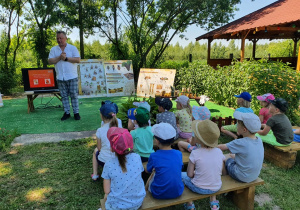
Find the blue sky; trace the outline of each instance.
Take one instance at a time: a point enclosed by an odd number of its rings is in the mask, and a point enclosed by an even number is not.
[[[241,0],[240,4],[236,5],[238,9],[240,10],[235,12],[234,18],[232,21],[236,19],[240,18],[246,15],[264,7],[274,2],[276,2],[276,0],[254,0],[256,1],[248,0]],[[187,45],[191,42],[195,42],[195,38],[203,34],[207,33],[208,32],[196,26],[190,26],[184,34],[188,40],[183,39],[179,38],[179,35],[178,35],[172,39],[171,44],[175,45],[178,42],[183,47]],[[74,41],[79,39],[79,33],[77,29],[76,29],[67,37]],[[99,39],[98,35],[95,37],[90,37],[85,41],[91,41],[95,39]],[[105,39],[100,38],[100,42],[103,44],[105,43]],[[202,43],[207,43],[206,39],[199,42]],[[221,41],[225,43],[226,45],[226,41]]]

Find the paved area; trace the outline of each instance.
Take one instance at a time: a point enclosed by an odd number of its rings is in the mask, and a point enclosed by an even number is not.
[[[88,138],[89,137],[95,138],[96,130],[92,131],[72,132],[59,133],[55,133],[37,134],[23,134],[20,136],[15,138],[11,145],[14,146],[25,145],[37,143],[52,142],[57,142],[67,140],[65,141],[70,141],[76,139]]]

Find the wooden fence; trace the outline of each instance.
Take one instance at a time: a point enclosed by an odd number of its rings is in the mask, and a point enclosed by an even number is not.
[[[214,117],[210,120],[216,123],[218,126],[220,130],[222,126],[227,125],[236,124],[237,122],[237,120],[233,118],[231,116],[223,118],[220,117],[217,119]]]

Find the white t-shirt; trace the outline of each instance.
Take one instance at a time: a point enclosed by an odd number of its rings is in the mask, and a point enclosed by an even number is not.
[[[99,160],[104,163],[108,160],[114,157],[115,155],[111,150],[110,143],[107,137],[107,133],[110,127],[110,123],[105,123],[101,126],[102,127],[97,129],[96,135],[98,139],[101,139],[101,148],[100,153],[98,157]],[[117,127],[120,127],[120,123],[119,126]]]
[[[66,61],[63,61],[61,60],[55,64],[55,68],[57,76],[57,80],[68,80],[73,79],[78,77],[77,70],[77,64]],[[80,57],[79,53],[76,47],[72,45],[68,44],[67,44],[64,50],[65,54],[66,52],[66,57]],[[62,52],[61,48],[57,45],[57,46],[52,47],[49,54],[49,59],[52,58],[59,57]]]
[[[219,148],[199,148],[197,149],[192,151],[189,158],[192,163],[195,164],[195,172],[194,176],[191,181],[196,186],[203,189],[208,189],[213,191],[217,191],[221,188],[222,184],[221,178],[223,165],[223,161],[225,160],[225,157],[222,152]]]

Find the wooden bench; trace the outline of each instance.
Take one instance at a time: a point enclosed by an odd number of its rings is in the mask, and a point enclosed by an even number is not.
[[[282,168],[288,169],[293,167],[295,163],[297,155],[297,151],[299,151],[300,149],[300,143],[296,142],[292,142],[292,144],[288,146],[284,147],[278,146],[273,146],[269,144],[264,144],[264,158],[277,166],[281,167]]]
[[[264,146],[264,158],[277,166],[281,167],[282,168],[288,169],[293,167],[295,163],[297,155],[297,151],[299,151],[300,149],[300,143],[296,142],[292,142],[291,145],[287,146],[275,146],[268,144],[265,143]],[[293,129],[299,129],[300,127],[293,126]]]
[[[255,186],[264,184],[264,181],[262,179],[258,178],[254,181],[250,183],[242,183],[237,181],[233,179],[228,175],[226,176],[222,176],[222,188],[216,193],[213,195],[219,195],[224,193],[233,192],[233,201],[238,208],[244,210],[250,210],[254,209]],[[200,200],[201,199],[210,197],[212,195],[201,195],[193,192],[186,187],[185,186],[183,194],[179,197],[175,199],[171,199],[161,200],[153,198],[151,194],[147,191],[146,197],[144,199],[143,204],[140,209],[146,209],[148,210],[153,209],[157,209],[170,206],[181,204],[190,201]],[[100,200],[102,210],[105,210],[104,199]]]

